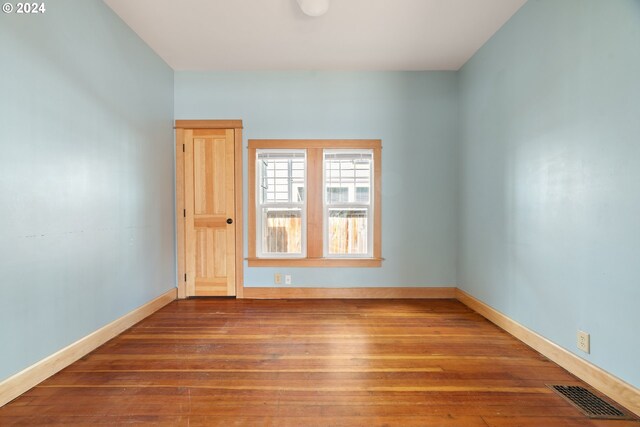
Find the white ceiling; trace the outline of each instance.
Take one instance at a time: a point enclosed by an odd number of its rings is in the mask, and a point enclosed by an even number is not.
[[[104,0],[137,34],[175,70],[458,70],[527,0],[332,0],[328,11],[323,17],[311,18],[302,13],[295,0]]]

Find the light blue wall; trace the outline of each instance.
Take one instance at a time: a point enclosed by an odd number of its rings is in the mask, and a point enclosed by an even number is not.
[[[457,82],[454,72],[175,72],[175,114],[177,119],[209,119],[240,118],[244,120],[245,147],[247,139],[276,138],[378,138],[383,140],[383,180],[382,185],[383,233],[383,267],[364,269],[341,268],[303,269],[279,268],[245,268],[245,286],[272,286],[274,271],[293,275],[293,286],[355,287],[360,286],[424,286],[455,285],[456,209]],[[246,197],[246,153],[245,149],[245,193]]]
[[[636,0],[531,0],[465,65],[460,74],[461,106],[461,180],[459,285],[464,289],[532,330],[640,388],[640,341],[636,339],[640,325],[640,80],[640,2]],[[576,350],[576,331],[580,329],[591,333],[591,355]]]
[[[66,1],[47,2],[45,15],[0,15],[0,321],[0,381],[90,333],[175,286],[173,222],[173,73],[101,0]]]

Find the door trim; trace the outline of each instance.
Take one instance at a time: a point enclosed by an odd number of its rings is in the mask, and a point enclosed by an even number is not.
[[[177,129],[242,129],[243,127],[242,120],[176,120],[174,128]]]
[[[176,133],[175,144],[175,152],[176,164],[175,168],[176,220],[177,275],[178,299],[186,299],[186,283],[185,279],[186,269],[186,250],[185,219],[184,215],[185,209],[185,169],[184,165],[185,157],[183,150],[184,139],[189,129],[234,129],[234,166],[235,180],[234,187],[235,207],[234,211],[235,231],[235,289],[237,298],[243,298],[243,268],[244,262],[243,255],[244,251],[243,244],[243,190],[242,131],[243,127],[242,120],[175,120]]]

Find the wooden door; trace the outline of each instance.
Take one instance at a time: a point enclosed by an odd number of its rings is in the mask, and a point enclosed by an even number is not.
[[[236,227],[235,208],[234,129],[195,129],[184,131],[184,172],[186,296],[236,296]]]

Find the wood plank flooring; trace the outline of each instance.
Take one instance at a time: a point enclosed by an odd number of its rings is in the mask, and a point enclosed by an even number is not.
[[[636,421],[591,421],[545,386],[550,383],[585,384],[455,300],[274,300],[194,299],[174,302],[0,409],[0,425],[83,425],[142,424],[176,426],[338,426],[599,427],[640,427]]]

